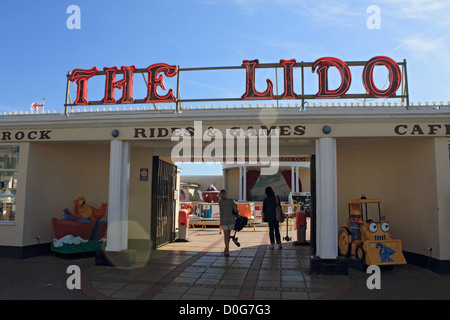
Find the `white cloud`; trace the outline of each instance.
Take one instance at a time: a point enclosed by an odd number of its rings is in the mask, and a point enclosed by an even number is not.
[[[447,76],[450,72],[450,68],[448,62],[450,59],[448,39],[447,35],[434,36],[425,32],[412,35],[404,39],[394,50],[403,51],[402,55],[404,55],[410,58],[408,65],[408,74],[411,78],[409,82],[410,92],[410,97],[424,96],[420,99],[444,99],[448,100],[447,89],[450,85],[450,81]]]
[[[253,15],[255,14],[258,7],[261,3],[266,2],[268,1],[266,0],[233,0],[233,3],[239,7],[242,11],[241,13],[249,15]]]
[[[369,0],[365,0],[366,6],[360,2],[356,5],[354,1],[346,0],[335,1],[327,0],[316,1],[298,0],[231,0],[235,5],[241,9],[243,14],[256,14],[259,8],[266,5],[278,6],[284,9],[294,11],[309,16],[310,20],[331,24],[340,24],[345,23],[348,18],[364,17],[366,13],[366,8],[370,5],[376,4],[381,8],[382,14],[386,14],[401,19],[433,19],[438,16],[443,18],[435,23],[446,23],[448,15],[450,12],[450,1],[446,0],[381,0],[375,1]],[[204,0],[214,2],[219,0]]]
[[[406,47],[412,54],[417,53],[435,52],[436,51],[442,49],[446,47],[446,41],[449,36],[443,36],[436,38],[431,38],[422,34],[416,34],[406,39],[398,46],[394,50],[404,47]]]
[[[344,2],[330,1],[322,1],[318,2],[302,2],[303,9],[307,10],[309,14],[313,20],[317,20],[326,21],[334,23],[341,21],[346,18],[350,17],[354,17],[359,14],[360,15],[365,13],[364,11],[358,12],[353,8],[349,6]],[[310,4],[313,3],[313,5]]]
[[[448,13],[448,9],[450,9],[450,2],[447,0],[384,0],[384,3],[381,7],[384,12],[391,15],[395,17],[407,19],[429,19],[434,17],[437,15],[445,17],[444,11]]]
[[[450,1],[446,0],[384,0],[385,3],[381,5],[382,15],[385,14],[395,18],[395,23],[391,23],[389,26],[391,34],[397,39],[397,46],[392,50],[405,50],[411,56],[425,61],[436,62],[438,61],[443,62],[443,58],[448,56],[447,52],[450,46],[449,37],[450,32],[448,20],[450,13]]]
[[[282,9],[297,13],[302,16],[306,16],[313,21],[319,21],[323,24],[347,24],[349,23],[345,20],[350,17],[354,17],[358,15],[365,14],[365,12],[355,8],[351,2],[347,1],[338,1],[324,0],[318,1],[296,0],[233,0],[233,3],[237,6],[242,9],[242,13],[250,15],[256,14],[259,8],[265,5],[277,6]]]

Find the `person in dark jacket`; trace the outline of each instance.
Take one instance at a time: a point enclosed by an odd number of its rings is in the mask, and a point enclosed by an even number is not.
[[[263,221],[268,223],[269,227],[269,231],[270,245],[273,249],[275,242],[281,250],[281,238],[279,228],[279,223],[276,218],[276,214],[277,198],[279,203],[279,198],[274,193],[273,189],[269,186],[265,188],[265,193],[266,197],[263,201],[263,210],[262,208],[263,216]]]

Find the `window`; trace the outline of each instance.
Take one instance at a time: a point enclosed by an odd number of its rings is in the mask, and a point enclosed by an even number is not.
[[[10,223],[15,221],[16,199],[16,189],[18,177],[19,148],[17,145],[0,145],[0,217],[0,224]]]

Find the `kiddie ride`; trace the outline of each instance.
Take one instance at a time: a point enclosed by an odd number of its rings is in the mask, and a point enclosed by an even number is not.
[[[381,216],[380,199],[365,199],[364,194],[361,199],[347,200],[349,213],[346,226],[342,226],[338,232],[338,251],[339,255],[349,258],[350,265],[363,270],[367,265],[388,266],[403,264],[407,263],[402,252],[402,244],[400,239],[392,239],[389,232],[390,226],[384,217]],[[377,204],[378,208],[379,222],[368,219],[368,205]],[[364,218],[364,210],[365,212],[365,221]]]

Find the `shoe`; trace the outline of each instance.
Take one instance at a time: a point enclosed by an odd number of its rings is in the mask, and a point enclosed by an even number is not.
[[[227,257],[229,256],[229,252],[224,252],[224,256]]]
[[[282,249],[282,245],[281,244],[277,244],[277,249]]]
[[[273,249],[274,248],[274,244],[270,244],[270,248]]]

